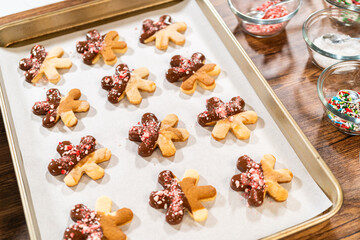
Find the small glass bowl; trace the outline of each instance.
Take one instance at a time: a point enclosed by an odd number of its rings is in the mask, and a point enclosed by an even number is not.
[[[325,7],[328,8],[336,7],[344,9],[349,10],[355,11],[360,13],[360,5],[356,5],[352,4],[349,5],[339,0],[323,0]],[[360,4],[360,1],[359,2]]]
[[[330,66],[323,71],[318,79],[317,85],[317,89],[318,95],[324,107],[324,115],[328,118],[332,125],[342,132],[352,135],[360,135],[360,118],[355,118],[340,112],[336,109],[330,104],[328,102],[331,98],[337,95],[340,90],[351,90],[359,92],[360,90],[360,61],[343,61]]]
[[[347,35],[354,38],[360,38],[360,14],[356,12],[337,8],[326,9],[320,10],[312,14],[308,17],[304,23],[302,28],[303,38],[307,45],[310,54],[312,58],[314,63],[321,68],[325,68],[337,62],[344,60],[360,60],[360,55],[351,55],[349,56],[337,54],[332,53],[321,48],[314,44],[314,41],[319,40],[319,36],[320,37],[326,34],[330,34]]]
[[[302,0],[296,0],[290,1],[281,5],[285,7],[289,13],[283,17],[272,19],[263,19],[251,17],[247,15],[247,14],[263,4],[268,0],[228,0],[228,4],[233,13],[236,15],[238,20],[241,27],[244,32],[255,37],[262,38],[266,38],[275,36],[282,32],[285,28],[288,23],[296,14],[299,10],[302,4]]]

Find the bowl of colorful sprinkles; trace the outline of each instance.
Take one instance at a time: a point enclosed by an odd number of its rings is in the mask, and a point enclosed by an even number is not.
[[[360,60],[360,13],[353,11],[336,8],[329,8],[320,10],[310,15],[303,24],[302,34],[303,32],[303,38],[307,45],[311,58],[312,56],[313,63],[322,68],[326,68],[335,63],[345,60]]]
[[[324,107],[324,115],[329,119],[331,124],[338,128],[342,132],[353,135],[360,135],[360,61],[343,61],[326,68],[321,74],[317,83],[317,89],[318,95]]]
[[[357,11],[355,12],[360,12],[360,0],[324,0],[325,6],[328,7],[336,7],[345,9],[350,10]]]
[[[228,0],[228,3],[231,10],[237,17],[238,20],[241,27],[244,32],[253,36],[261,38],[271,37],[277,35],[283,31],[289,22],[296,14],[299,10],[302,4],[302,0],[236,0]]]

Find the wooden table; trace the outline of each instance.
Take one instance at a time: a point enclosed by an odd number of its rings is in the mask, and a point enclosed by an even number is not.
[[[268,39],[258,39],[244,34],[237,25],[237,21],[228,7],[226,0],[211,0],[215,7],[251,58],[267,80],[306,135],[328,165],[341,184],[344,192],[344,201],[342,209],[330,220],[292,236],[288,239],[360,239],[360,162],[359,158],[360,146],[360,136],[351,136],[338,132],[323,116],[323,109],[316,92],[316,83],[321,70],[313,65],[306,48],[306,44],[303,40],[301,31],[303,22],[310,13],[323,8],[322,0],[305,0],[302,9],[288,25],[285,32],[276,37]],[[29,239],[17,185],[10,155],[4,127],[1,119],[0,128],[0,239]],[[69,4],[65,1],[64,5]]]

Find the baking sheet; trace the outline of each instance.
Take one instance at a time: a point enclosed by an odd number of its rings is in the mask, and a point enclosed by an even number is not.
[[[36,8],[54,3],[59,2],[61,2],[61,0],[35,0],[37,1],[31,0],[11,0],[13,1],[9,1],[5,2],[2,8],[0,8],[0,17],[3,17],[12,14]]]
[[[71,222],[69,212],[74,204],[83,203],[94,210],[96,198],[105,194],[114,200],[114,210],[120,207],[130,207],[135,215],[132,223],[122,227],[130,239],[162,239],[169,237],[176,239],[213,239],[221,237],[225,239],[233,239],[241,236],[246,239],[254,239],[266,236],[314,217],[330,207],[331,203],[309,175],[273,120],[220,40],[197,5],[195,1],[184,1],[174,6],[146,13],[98,27],[101,34],[115,29],[127,43],[129,48],[128,52],[119,58],[117,63],[127,63],[130,68],[148,67],[151,73],[149,78],[157,83],[157,90],[152,94],[143,93],[143,102],[138,106],[131,105],[125,98],[116,106],[107,101],[107,91],[103,90],[100,83],[102,76],[114,74],[114,67],[106,65],[101,60],[94,66],[86,66],[74,49],[76,41],[85,39],[86,30],[42,42],[48,51],[55,46],[62,46],[66,52],[64,57],[71,57],[74,66],[69,70],[62,70],[62,78],[58,84],[43,83],[33,86],[25,82],[22,71],[18,69],[18,62],[21,58],[29,56],[29,51],[32,45],[14,49],[1,49],[1,68],[19,142],[42,239],[61,239],[64,230]],[[199,185],[210,184],[217,188],[218,194],[216,201],[203,204],[209,209],[209,217],[204,223],[196,223],[187,214],[181,225],[171,226],[166,223],[164,211],[151,208],[148,204],[148,197],[151,191],[162,189],[157,182],[157,174],[164,169],[172,170],[180,179],[188,168],[196,169],[200,174]],[[276,168],[289,168],[294,174],[293,182],[282,185],[289,190],[289,199],[283,203],[276,203],[268,197],[260,208],[249,208],[241,194],[230,189],[229,182],[232,176],[239,173],[236,167],[236,159],[243,154],[247,154],[258,162],[265,153],[272,153],[277,159]],[[56,146],[59,141],[70,140],[76,145],[81,137],[88,134],[93,135],[101,145],[110,149],[113,154],[111,161],[101,164],[105,169],[105,177],[95,182],[84,175],[77,187],[67,188],[60,177],[53,177],[47,171],[47,166],[51,158],[57,157]],[[246,109],[254,109],[260,117],[257,124],[249,126],[252,131],[251,138],[246,141],[238,141],[230,132],[225,140],[218,142],[210,137],[212,128],[203,128],[195,122],[197,114],[205,110],[205,100],[215,95],[226,101],[239,94],[247,102]],[[160,120],[170,113],[178,114],[180,120],[179,127],[185,127],[190,133],[190,139],[184,143],[174,143],[178,150],[175,156],[169,159],[163,158],[158,149],[150,158],[143,158],[137,155],[137,144],[128,140],[128,129],[139,121],[144,112],[154,112]],[[164,77],[171,57],[177,53],[189,58],[192,53],[199,51],[204,53],[209,63],[216,63],[223,69],[217,80],[217,87],[212,91],[205,91],[200,88],[191,96],[181,93],[178,84],[169,83]],[[79,88],[83,94],[82,98],[90,102],[91,107],[88,113],[76,114],[80,121],[76,127],[69,129],[60,122],[52,129],[46,129],[41,126],[41,117],[32,114],[31,109],[34,102],[45,98],[45,92],[52,87],[57,87],[63,95],[73,88]],[[166,52],[160,51],[153,46],[143,45],[138,42],[142,21],[147,18],[157,19],[164,14],[170,14],[175,21],[185,21],[188,25],[185,47],[171,45]]]

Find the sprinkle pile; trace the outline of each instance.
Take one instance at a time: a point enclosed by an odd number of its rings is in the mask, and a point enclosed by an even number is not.
[[[348,91],[344,90],[337,92],[337,95],[328,100],[328,103],[334,108],[338,111],[350,117],[356,118],[360,118],[360,102],[354,103],[348,102],[353,100],[350,95]],[[350,121],[345,120],[335,115],[329,111],[328,112],[328,116],[331,121],[337,126],[340,128],[342,128],[347,131],[354,132],[360,132],[360,125],[354,123]]]
[[[265,25],[249,24],[245,24],[245,29],[249,32],[256,35],[272,35],[277,33],[281,31],[285,25],[285,23],[280,23],[276,24]],[[262,19],[275,19],[283,17],[289,14],[288,11],[285,6],[280,5],[273,8],[267,11]],[[271,6],[280,2],[280,0],[275,0],[277,1],[268,1],[264,3],[260,6],[255,9],[258,11],[264,11]]]
[[[336,2],[345,4],[345,5],[349,6],[353,5],[357,5],[360,6],[360,0],[335,0]]]

